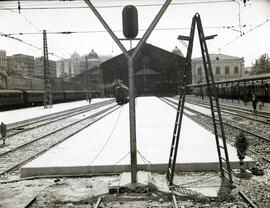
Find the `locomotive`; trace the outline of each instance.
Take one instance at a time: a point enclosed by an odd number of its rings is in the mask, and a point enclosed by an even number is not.
[[[0,90],[0,109],[8,109],[21,107],[37,105],[42,105],[43,103],[44,95],[44,91],[32,90]],[[82,100],[86,98],[86,92],[84,91],[62,91],[58,90],[60,91],[53,91],[52,94],[53,99],[53,103],[67,102],[70,101]],[[100,97],[101,92],[91,92],[92,97]]]
[[[116,101],[119,105],[127,103],[129,98],[128,95],[128,87],[125,86],[125,85],[121,85],[115,88],[115,99]]]

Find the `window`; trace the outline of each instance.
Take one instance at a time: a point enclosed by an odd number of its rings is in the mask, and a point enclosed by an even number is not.
[[[198,75],[202,75],[202,70],[200,66],[197,70],[198,70]]]
[[[239,69],[238,66],[235,66],[234,69],[234,74],[238,74],[239,73]]]
[[[230,74],[230,70],[228,66],[226,66],[225,69],[225,75],[229,75]]]
[[[216,67],[216,75],[220,75],[220,67]]]

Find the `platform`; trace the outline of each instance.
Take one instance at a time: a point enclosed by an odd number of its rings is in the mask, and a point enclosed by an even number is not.
[[[88,128],[82,131],[21,168],[21,177],[35,176],[40,175],[58,175],[89,174],[118,173],[129,171],[130,156],[129,151],[130,146],[129,141],[129,118],[128,105],[124,105],[123,107],[106,117],[95,123]],[[176,110],[155,97],[137,97],[136,102],[137,147],[138,169],[155,172],[165,172],[167,167],[172,135],[175,120]],[[219,169],[218,157],[214,135],[184,116],[177,160],[176,171],[215,171]],[[239,162],[235,148],[228,145],[228,151],[232,168],[238,168]],[[254,162],[248,157],[245,160],[247,168],[253,166]]]
[[[5,111],[1,111],[0,114],[0,122],[4,122],[5,124],[9,124],[26,120],[46,115],[63,111],[68,110],[74,108],[85,106],[89,105],[89,102],[85,100],[80,100],[82,101],[74,101],[70,102],[53,104],[53,108],[46,108],[46,109],[42,106],[27,107],[19,109]],[[108,98],[96,98],[91,100],[91,104],[104,101],[110,99]]]

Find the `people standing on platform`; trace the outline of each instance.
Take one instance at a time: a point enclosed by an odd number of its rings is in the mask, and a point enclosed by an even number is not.
[[[244,104],[247,105],[247,100],[248,102],[247,96],[248,95],[244,94],[243,99]]]
[[[261,99],[258,99],[257,106],[258,104],[259,110],[262,110],[262,104]]]
[[[257,103],[257,99],[255,94],[252,94],[252,102],[254,113],[256,111]]]

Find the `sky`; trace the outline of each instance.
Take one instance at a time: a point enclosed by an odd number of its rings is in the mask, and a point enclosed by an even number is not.
[[[172,0],[171,4],[166,11],[146,42],[171,52],[176,45],[186,55],[186,47],[177,39],[178,35],[189,35],[192,18],[197,11],[200,14],[204,28],[205,35],[209,35],[218,34],[216,38],[207,42],[209,53],[220,53],[245,58],[245,66],[249,66],[253,64],[257,58],[264,53],[270,54],[270,16],[270,0],[248,0],[245,7],[243,1],[223,0]],[[65,34],[48,34],[48,42],[49,52],[57,55],[50,55],[50,59],[54,60],[58,60],[62,57],[67,58],[76,51],[81,55],[87,54],[93,49],[100,55],[105,55],[114,56],[120,54],[121,51],[89,8],[65,9],[43,9],[46,8],[87,6],[84,1],[73,1],[69,2],[57,1],[25,1],[21,0],[21,10],[19,14],[17,1],[0,1],[0,34],[13,34],[12,37],[18,38],[39,48],[43,48],[42,30],[46,29],[49,33],[52,32],[75,31],[85,33]],[[93,5],[97,7],[97,9],[111,28],[116,34],[118,38],[124,38],[122,31],[122,9],[127,5],[136,5],[138,12],[139,27],[140,31],[137,38],[141,37],[152,21],[162,5],[166,1],[162,0],[134,0],[130,1],[126,0],[92,0]],[[0,50],[6,50],[8,55],[19,53],[31,55],[37,57],[42,56],[42,50],[24,44],[16,40],[0,36]],[[200,57],[201,53],[197,36],[195,36],[195,41],[193,53],[193,57]],[[130,46],[128,41],[121,41],[128,50]],[[133,48],[139,41],[132,41]],[[245,34],[240,37],[240,30]],[[35,34],[24,34],[26,33],[37,33]],[[23,35],[18,35],[18,33],[23,33]]]

